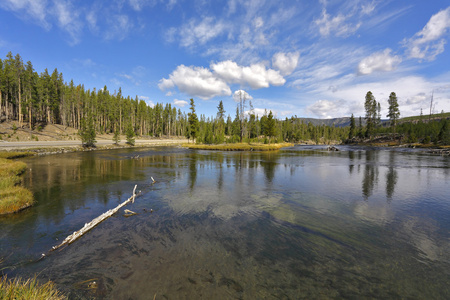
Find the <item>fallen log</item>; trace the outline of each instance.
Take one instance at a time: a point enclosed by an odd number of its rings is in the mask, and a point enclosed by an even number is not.
[[[65,245],[71,244],[73,242],[90,230],[106,219],[110,217],[114,214],[121,208],[127,204],[131,202],[132,203],[134,203],[136,195],[135,191],[136,191],[137,186],[136,184],[133,190],[133,195],[115,208],[108,211],[104,213],[90,222],[85,224],[84,227],[70,235],[66,237],[66,238],[61,244],[52,247],[51,251],[57,250],[59,248]],[[42,257],[46,256],[42,253]]]

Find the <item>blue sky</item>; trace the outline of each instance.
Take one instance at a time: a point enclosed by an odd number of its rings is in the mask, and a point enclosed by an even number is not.
[[[72,78],[76,84],[82,83],[89,89],[107,87],[112,93],[121,86],[123,95],[138,96],[150,105],[157,103],[170,103],[188,112],[190,97],[195,99],[197,113],[215,117],[219,100],[223,101],[226,113],[234,117],[236,109],[235,94],[242,89],[251,101],[256,112],[261,116],[265,109],[272,110],[279,119],[292,116],[323,118],[364,115],[364,96],[370,90],[381,104],[383,118],[387,113],[387,100],[391,92],[397,92],[401,116],[418,115],[422,108],[425,115],[430,111],[430,96],[434,90],[434,112],[450,111],[450,22],[450,3],[446,0],[345,0],[293,1],[232,0],[224,1],[188,0],[112,0],[108,1],[42,0],[0,0],[0,56],[3,60],[9,51],[20,54],[26,63],[29,59],[37,72],[58,68],[68,83]]]

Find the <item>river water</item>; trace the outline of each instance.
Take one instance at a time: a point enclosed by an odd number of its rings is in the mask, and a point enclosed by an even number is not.
[[[297,146],[274,152],[228,152],[196,151],[173,147],[100,151],[33,157],[25,160],[29,169],[24,179],[25,185],[33,191],[37,202],[35,206],[15,215],[0,218],[0,257],[4,260],[0,268],[10,277],[19,276],[27,278],[36,274],[43,280],[52,280],[71,299],[299,299],[331,298],[450,299],[450,158],[409,150],[393,150],[342,146],[340,152],[327,152],[324,147]],[[69,246],[54,252],[48,251],[86,223],[129,198],[136,183],[141,192],[134,204],[130,204]],[[123,209],[133,210],[137,215],[126,217]],[[43,252],[48,256],[39,260]]]

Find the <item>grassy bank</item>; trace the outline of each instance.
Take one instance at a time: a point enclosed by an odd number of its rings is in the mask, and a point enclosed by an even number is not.
[[[294,146],[290,143],[270,144],[259,144],[237,143],[231,143],[229,144],[219,144],[215,145],[199,144],[183,144],[182,146],[190,149],[209,150],[232,151],[270,151],[279,150],[280,148]]]
[[[10,300],[17,299],[24,299],[43,300],[52,299],[50,300],[66,299],[66,297],[64,296],[57,290],[52,282],[48,282],[42,285],[38,283],[36,278],[29,279],[25,280],[20,278],[16,278],[12,280],[8,280],[5,275],[3,278],[0,278],[0,299]]]
[[[10,160],[12,159],[26,156],[30,153],[22,152],[0,152],[0,215],[17,212],[32,205],[34,202],[33,194],[27,189],[20,186],[21,180],[21,176],[25,171],[27,167],[24,162]]]

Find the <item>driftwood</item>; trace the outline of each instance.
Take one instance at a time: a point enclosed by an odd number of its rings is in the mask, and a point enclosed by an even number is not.
[[[131,202],[133,204],[136,196],[135,190],[136,191],[137,186],[136,184],[133,190],[133,194],[131,197],[115,208],[108,211],[104,213],[90,222],[85,224],[83,228],[75,232],[67,237],[66,238],[62,243],[56,246],[52,247],[52,251],[56,250],[62,246],[70,244],[103,221],[114,214],[121,208],[127,204]],[[45,256],[45,254],[42,255]]]

